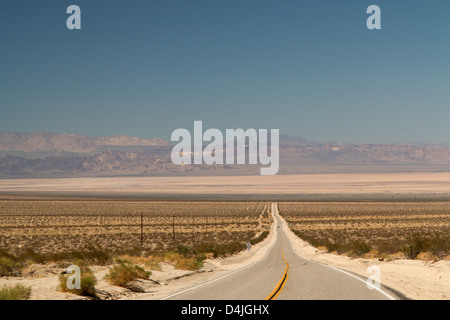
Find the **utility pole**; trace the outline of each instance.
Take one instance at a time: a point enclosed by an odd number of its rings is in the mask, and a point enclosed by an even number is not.
[[[140,234],[141,248],[143,245],[144,240],[143,235],[143,214],[141,211],[140,220],[140,224],[141,236]]]
[[[193,244],[194,246],[195,236],[195,219],[193,215],[192,218],[192,236]]]
[[[172,239],[175,239],[175,218],[176,217],[172,216],[172,221],[173,219],[172,224]]]

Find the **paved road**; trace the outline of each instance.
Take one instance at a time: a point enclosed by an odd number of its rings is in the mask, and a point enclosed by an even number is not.
[[[394,295],[383,290],[368,289],[365,280],[358,279],[352,275],[299,257],[294,251],[290,242],[281,225],[277,205],[273,203],[272,210],[277,225],[276,232],[276,241],[262,260],[250,266],[206,283],[191,290],[184,291],[167,298],[186,300],[262,300],[270,298],[280,300],[305,300],[312,299],[317,300],[321,299],[332,300],[378,300],[395,299]]]

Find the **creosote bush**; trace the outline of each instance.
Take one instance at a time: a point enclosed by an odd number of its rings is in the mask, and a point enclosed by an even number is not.
[[[350,254],[348,255],[355,257],[359,257],[363,256],[371,251],[371,247],[364,242],[360,241],[357,241],[353,242],[350,248]]]
[[[422,234],[418,233],[415,233],[411,235],[410,234],[407,240],[407,245],[403,246],[401,249],[402,252],[407,259],[414,259],[418,256],[420,252],[422,252],[426,251],[428,245],[428,241]]]
[[[23,263],[22,263],[13,255],[9,253],[3,249],[0,249],[0,277],[11,276],[15,276],[19,275],[20,271],[20,270],[23,266]]]
[[[29,287],[25,286],[21,284],[18,284],[14,286],[7,286],[7,285],[0,287],[0,300],[27,300],[30,298],[32,289]]]

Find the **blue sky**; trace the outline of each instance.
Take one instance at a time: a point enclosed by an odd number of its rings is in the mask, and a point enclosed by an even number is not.
[[[0,4],[0,131],[45,131],[77,133],[92,136],[124,134],[145,138],[160,137],[168,139],[175,128],[192,129],[194,120],[203,120],[204,128],[266,128],[319,141],[335,141],[365,143],[392,143],[426,140],[438,142],[450,141],[450,1],[359,0],[325,1],[207,0],[83,1],[3,0]],[[66,28],[66,8],[72,4],[80,5],[82,13],[82,30],[70,31]],[[380,5],[382,14],[382,30],[371,31],[366,28],[366,8],[372,4]]]

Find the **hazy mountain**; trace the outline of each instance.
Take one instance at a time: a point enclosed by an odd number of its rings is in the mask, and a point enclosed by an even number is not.
[[[53,156],[43,159],[26,159],[22,157],[10,156],[0,157],[0,177],[48,177],[71,176],[94,176],[117,175],[154,175],[180,173],[195,172],[210,170],[224,169],[228,166],[189,165],[179,166],[173,164],[170,158],[170,152],[171,148],[163,147],[156,147],[156,150],[148,150],[144,148],[142,150],[124,151],[108,151],[90,156]]]
[[[166,146],[171,144],[163,139],[154,139],[148,140],[122,135],[118,135],[110,137],[92,138],[76,134],[41,132],[26,133],[8,132],[0,133],[0,150],[7,151],[38,152],[61,152],[86,153],[95,151],[102,147],[109,146]]]
[[[379,163],[383,162],[388,163],[396,163],[403,162],[408,163],[412,162],[431,163],[450,163],[450,148],[442,146],[432,146],[396,145],[356,144],[341,144],[339,145],[329,144],[313,147],[305,147],[292,145],[281,148],[280,153],[285,156],[302,156],[305,158],[312,159],[321,163]]]
[[[134,175],[201,174],[205,171],[211,175],[250,174],[259,174],[259,166],[197,165],[178,166],[173,164],[170,157],[172,144],[162,139],[143,139],[121,135],[99,138],[94,138],[73,134],[61,134],[45,132],[23,133],[5,132],[0,134],[0,177],[44,177],[69,176]],[[450,148],[442,145],[407,144],[386,145],[376,144],[349,144],[333,142],[323,143],[297,137],[280,134],[280,174],[307,173],[364,172],[400,171],[413,170],[450,170]]]

